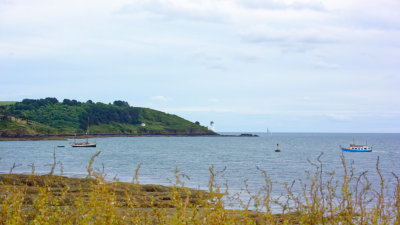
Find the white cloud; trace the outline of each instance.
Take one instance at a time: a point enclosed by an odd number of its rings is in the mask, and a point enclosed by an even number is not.
[[[153,101],[166,102],[170,101],[173,99],[168,97],[162,96],[152,96],[150,99]]]
[[[334,120],[339,121],[350,121],[353,117],[347,113],[339,113],[335,112],[337,113],[327,113],[326,116]]]
[[[171,21],[175,20],[211,22],[216,22],[221,20],[220,6],[225,2],[223,1],[201,1],[179,0],[168,0],[164,1],[158,0],[151,0],[145,1],[139,0],[141,1],[136,1],[123,5],[116,13],[124,15],[134,14],[141,13],[147,13],[151,18],[164,20]]]
[[[236,2],[241,5],[250,8],[254,9],[258,9],[263,8],[261,9],[278,10],[290,10],[288,9],[295,10],[318,10],[316,11],[324,10],[324,7],[320,1],[287,1],[267,0],[237,0]]]
[[[341,67],[337,64],[330,63],[323,61],[319,61],[321,60],[313,62],[313,64],[316,68],[325,69],[338,69]]]
[[[187,112],[216,112],[228,113],[232,113],[236,112],[232,109],[220,107],[202,107],[192,106],[188,106],[186,107],[177,107],[165,108],[165,111],[170,112],[178,113]]]
[[[209,99],[208,100],[208,101],[213,103],[217,103],[220,101],[216,98],[211,98]]]
[[[302,29],[294,28],[276,28],[269,26],[262,25],[260,26],[252,26],[245,31],[239,33],[243,41],[256,44],[261,43],[282,44],[280,45],[295,44],[319,45],[326,44],[331,45],[339,42],[335,38],[336,34],[331,31],[327,29],[313,28]]]

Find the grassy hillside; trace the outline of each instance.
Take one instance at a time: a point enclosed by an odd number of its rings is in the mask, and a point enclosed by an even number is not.
[[[191,122],[177,116],[148,108],[134,107],[123,101],[114,101],[114,104],[95,103],[91,101],[83,102],[79,102],[75,100],[64,99],[61,103],[55,98],[46,98],[44,99],[25,99],[21,102],[17,102],[13,104],[3,104],[0,108],[0,136],[7,137],[30,136],[52,134],[66,134],[85,133],[89,124],[91,134],[153,134],[190,135],[212,135],[216,133],[210,131],[205,127]]]
[[[31,136],[49,134],[57,134],[57,129],[47,126],[46,125],[34,122],[33,121],[28,124],[27,121],[25,121],[14,117],[9,120],[0,120],[0,137],[10,137]]]
[[[15,101],[0,101],[0,106],[11,105],[12,105],[16,103]]]

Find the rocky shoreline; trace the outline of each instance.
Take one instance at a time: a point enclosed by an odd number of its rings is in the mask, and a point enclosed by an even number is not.
[[[203,134],[192,134],[194,135],[188,134],[184,135],[180,134],[92,134],[87,137],[90,138],[95,138],[118,137],[194,137],[198,136],[207,137],[214,137],[233,136],[231,135],[221,135],[217,134],[213,135],[207,134],[201,135]],[[59,135],[41,135],[31,136],[25,135],[27,136],[9,137],[0,137],[0,141],[14,141],[35,140],[64,140],[76,138],[79,139],[87,138],[84,134],[77,134],[79,135],[71,134],[61,134]]]
[[[178,134],[114,134],[92,134],[88,136],[88,138],[95,138],[118,137],[258,137],[258,135],[252,134],[229,135],[221,134],[212,134],[214,135],[206,134],[184,134],[186,135]],[[84,134],[77,134],[79,135],[71,134],[61,134],[59,135],[41,135],[31,136],[25,135],[27,136],[9,137],[0,137],[0,141],[22,141],[43,140],[64,140],[76,138],[81,139],[87,138]]]

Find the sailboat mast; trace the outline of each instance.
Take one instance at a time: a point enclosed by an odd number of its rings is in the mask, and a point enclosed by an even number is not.
[[[86,134],[86,143],[88,144],[89,143],[88,140],[89,126],[89,116],[88,119],[88,124]]]

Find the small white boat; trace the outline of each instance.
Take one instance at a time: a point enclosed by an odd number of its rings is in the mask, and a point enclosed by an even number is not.
[[[370,147],[366,145],[358,145],[354,144],[354,139],[353,142],[349,147],[344,147],[340,146],[341,150],[347,152],[372,152],[372,147]]]

